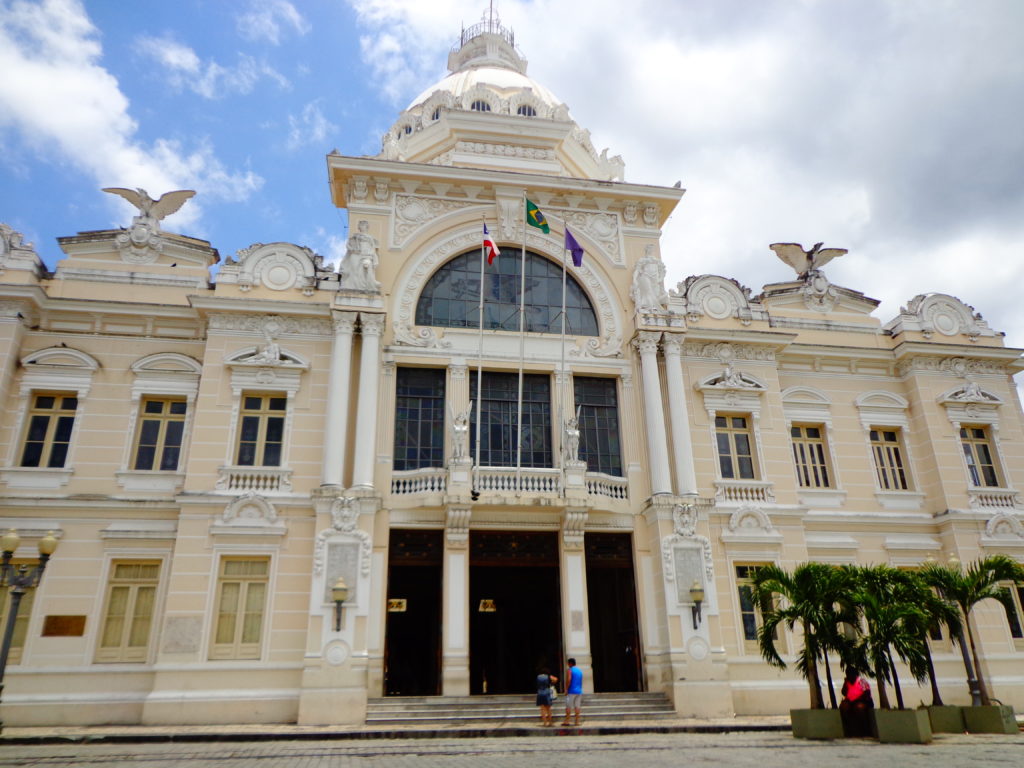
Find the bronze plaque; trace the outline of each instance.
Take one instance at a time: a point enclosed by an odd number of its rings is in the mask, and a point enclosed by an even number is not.
[[[495,599],[481,599],[478,608],[478,612],[485,613],[491,613],[497,611]]]
[[[407,608],[407,600],[403,598],[389,598],[387,601],[387,612],[406,612]]]
[[[46,615],[43,622],[42,637],[79,637],[84,635],[86,619],[86,615]]]

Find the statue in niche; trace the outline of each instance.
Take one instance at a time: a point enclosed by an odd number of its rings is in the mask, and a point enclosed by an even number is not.
[[[630,294],[638,312],[665,312],[669,298],[664,286],[664,282],[666,271],[663,262],[654,255],[654,245],[648,245],[645,254],[636,264]]]
[[[962,391],[952,396],[952,399],[960,401],[986,401],[988,399],[982,391],[980,387],[975,381],[968,379]]]
[[[725,367],[719,386],[731,388],[752,388],[754,385],[742,378],[742,374],[735,370],[732,364],[730,363]]]
[[[243,359],[241,362],[261,363],[275,365],[285,362],[281,356],[280,344],[273,338],[268,329],[264,328],[263,332],[266,343],[258,348],[255,353]]]
[[[355,233],[351,233],[347,243],[346,253],[340,266],[341,278],[340,287],[344,289],[368,292],[379,292],[380,284],[374,276],[379,260],[376,239],[368,233],[369,226],[367,220],[359,220]]]
[[[579,462],[580,430],[579,431],[578,420],[575,416],[568,419],[565,424],[564,431],[564,437],[563,454],[566,463],[572,463]]]
[[[460,413],[454,415],[452,428],[453,434],[452,459],[461,460],[466,458],[468,454],[469,420],[470,408]]]

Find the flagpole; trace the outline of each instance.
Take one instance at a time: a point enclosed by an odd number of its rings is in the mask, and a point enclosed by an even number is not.
[[[526,192],[524,189],[522,209],[524,216],[520,272],[521,270],[519,319],[520,339],[520,349],[518,373],[517,412],[516,485],[516,494],[520,496],[521,490],[522,428],[522,404],[524,375],[525,339],[525,262],[527,227],[525,218],[526,202]]]
[[[480,262],[479,303],[479,337],[477,379],[476,416],[476,435],[474,472],[471,490],[475,493],[479,491],[478,485],[481,450],[481,414],[482,392],[482,363],[484,342],[483,337],[485,259],[486,245],[482,240]],[[485,216],[482,215],[483,228],[486,232],[486,225]]]
[[[565,448],[563,444],[565,439],[564,404],[568,395],[568,378],[565,363],[566,321],[566,291],[567,282],[566,243],[563,235],[562,272],[561,323],[560,366],[559,374],[562,384],[559,400],[558,416],[559,432],[560,463],[562,470],[562,492],[564,496],[565,484],[564,468],[565,456]]]

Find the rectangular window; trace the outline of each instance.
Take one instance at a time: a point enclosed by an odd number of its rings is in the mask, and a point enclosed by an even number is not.
[[[142,401],[136,440],[135,458],[132,469],[143,470],[176,471],[178,469],[185,423],[187,405],[185,399],[155,398],[147,398]]]
[[[211,659],[259,659],[269,577],[269,558],[246,558],[224,557],[221,561],[215,601],[216,611],[214,636],[210,655]]]
[[[8,664],[17,664],[21,662],[22,653],[25,643],[36,589],[28,589],[22,596],[16,617],[8,658]],[[0,597],[0,638],[5,630],[7,621],[11,608],[11,595],[9,589],[4,588]],[[16,569],[23,565],[30,570],[37,565],[38,561],[22,560],[12,560],[10,565]]]
[[[36,467],[61,468],[65,466],[79,398],[73,395],[45,393],[47,394],[33,394],[20,463],[21,467]]]
[[[1011,635],[1018,650],[1024,650],[1024,585],[1009,584],[1001,588],[1008,601],[1004,606]]]
[[[615,378],[573,377],[574,397],[579,415],[580,446],[579,453],[580,460],[586,461],[588,470],[619,477],[623,475],[622,466],[616,383]]]
[[[428,467],[442,467],[444,463],[445,409],[445,373],[444,369],[404,368],[397,369],[396,409],[393,468],[397,471],[410,470]]]
[[[884,490],[908,490],[908,483],[904,463],[899,429],[871,428],[870,433],[870,441],[879,487]]]
[[[279,394],[265,394],[243,393],[236,464],[240,466],[254,466],[275,467],[281,465],[287,398]]]
[[[762,615],[764,610],[769,607],[767,603],[755,604],[751,587],[751,580],[754,570],[765,563],[735,564],[736,583],[738,595],[739,615],[743,639],[743,649],[745,653],[754,654],[759,653],[758,631],[762,624]],[[784,646],[776,632],[776,647],[781,654],[785,651]]]
[[[960,431],[961,445],[969,472],[971,485],[975,487],[999,487],[1000,483],[994,459],[994,451],[986,428],[982,426],[961,426]]]
[[[749,417],[745,415],[715,415],[715,430],[721,477],[725,479],[755,479],[755,474],[752,447],[753,442],[749,424]]]
[[[96,658],[96,662],[143,662],[147,660],[153,621],[160,566],[159,561],[115,561],[112,565],[112,571],[106,594],[104,616]]]
[[[828,467],[824,427],[820,425],[792,425],[791,430],[792,446],[797,477],[799,486],[806,488],[832,488]]]
[[[517,413],[518,373],[484,372],[481,404],[481,442],[480,465],[492,467],[515,467],[517,452]],[[525,374],[523,380],[521,466],[552,468],[550,394],[550,377],[545,374]],[[470,427],[471,456],[476,457],[476,405],[477,375],[471,375],[471,398],[474,402]]]

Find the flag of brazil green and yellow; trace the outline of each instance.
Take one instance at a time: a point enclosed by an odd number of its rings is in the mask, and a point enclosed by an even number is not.
[[[526,220],[528,224],[541,230],[547,235],[550,230],[546,217],[534,203],[526,198]]]

